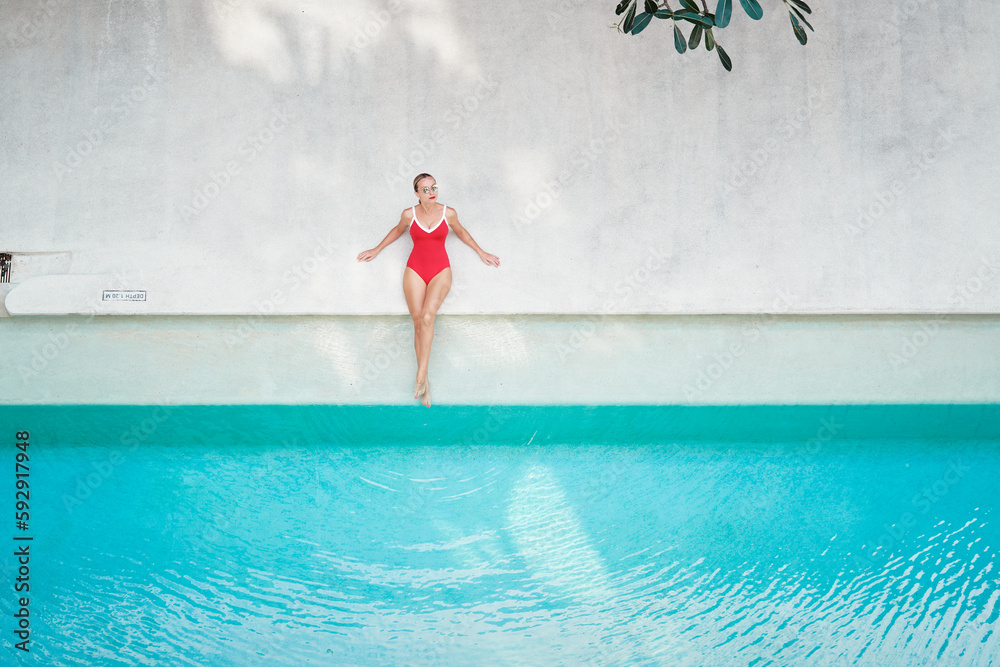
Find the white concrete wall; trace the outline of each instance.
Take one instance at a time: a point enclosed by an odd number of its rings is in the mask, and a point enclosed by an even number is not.
[[[410,242],[405,236],[368,265],[355,262],[357,253],[378,243],[413,199],[409,181],[419,170],[435,173],[447,202],[484,249],[501,256],[501,268],[489,268],[455,238],[448,242],[456,284],[441,313],[1000,312],[1000,248],[998,244],[1000,85],[997,4],[986,0],[923,0],[887,5],[815,3],[809,46],[798,45],[780,3],[766,0],[764,20],[752,22],[736,6],[731,26],[717,35],[735,61],[728,75],[711,52],[675,54],[666,21],[630,38],[612,31],[614,0],[488,3],[447,0],[138,0],[124,1],[16,0],[0,4],[0,125],[0,252],[72,252],[68,276],[22,279],[6,298],[10,313],[406,313],[400,281]],[[124,305],[100,301],[101,290],[116,287],[147,290],[147,302]]]

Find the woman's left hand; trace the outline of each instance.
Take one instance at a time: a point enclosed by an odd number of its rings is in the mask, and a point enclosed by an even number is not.
[[[500,262],[498,257],[492,254],[488,253],[484,251],[479,255],[482,261],[487,264],[499,267]]]

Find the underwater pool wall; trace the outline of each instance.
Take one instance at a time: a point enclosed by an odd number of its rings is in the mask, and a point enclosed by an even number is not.
[[[438,405],[695,405],[1000,404],[1000,315],[844,316],[759,315],[672,316],[658,315],[610,316],[442,316],[437,319],[429,373],[433,401]],[[411,318],[404,316],[323,316],[220,317],[65,316],[4,318],[0,323],[0,405],[107,404],[231,405],[240,404],[413,405],[412,388],[416,369]]]

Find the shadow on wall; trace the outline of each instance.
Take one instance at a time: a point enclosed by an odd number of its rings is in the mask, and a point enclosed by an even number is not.
[[[414,46],[411,56],[426,61],[437,75],[444,74],[473,81],[481,75],[477,55],[456,20],[457,13],[442,0],[429,0],[410,10],[399,0],[384,2],[357,0],[332,5],[292,3],[281,0],[204,0],[204,12],[217,48],[226,61],[235,66],[250,66],[266,76],[275,84],[305,83],[319,87],[335,71],[339,74],[352,70],[354,62],[368,60],[371,56],[364,52],[374,46],[383,46],[402,30],[408,39],[395,41]]]
[[[280,233],[282,244],[261,260],[269,276],[285,276],[307,248],[337,225],[338,257],[317,272],[314,283],[356,294],[395,282],[408,249],[406,238],[395,244],[371,267],[344,266],[345,258],[375,244],[392,227],[402,203],[408,205],[413,175],[429,169],[442,183],[445,203],[457,205],[474,236],[486,250],[503,255],[512,236],[539,282],[573,288],[563,265],[545,259],[547,249],[560,242],[579,220],[601,215],[594,204],[614,210],[627,193],[570,194],[587,183],[605,181],[617,154],[625,155],[626,129],[603,100],[622,82],[600,56],[581,62],[576,55],[598,47],[587,44],[596,29],[611,34],[603,24],[574,25],[575,12],[563,5],[555,11],[560,27],[551,41],[558,46],[538,47],[541,27],[523,28],[524,20],[498,17],[495,27],[478,26],[478,14],[456,1],[430,0],[414,4],[398,0],[341,2],[331,6],[271,0],[205,0],[200,6],[213,48],[230,69],[244,69],[243,84],[251,88],[272,87],[278,111],[260,111],[258,125],[245,128],[257,140],[241,147],[249,160],[264,156],[270,173],[261,194],[248,179],[238,187],[277,213],[281,198],[295,197],[299,221],[288,230],[269,220],[229,231],[217,243],[238,243],[257,253],[262,235]],[[183,229],[202,234],[202,213],[239,173],[225,173],[230,163],[242,168],[239,154],[232,161],[222,155],[188,200],[179,202]],[[511,284],[498,285],[492,272],[475,275],[529,309],[537,310],[538,294]],[[478,266],[479,260],[455,238],[448,241],[456,271]],[[616,239],[594,259],[611,266],[628,261],[633,254]],[[287,116],[287,138],[265,126],[269,113]],[[464,300],[485,298],[481,289],[473,296],[452,294],[450,307],[468,308]],[[590,233],[568,241],[589,255]],[[519,69],[527,61],[512,53],[529,48],[533,71]],[[541,99],[531,90],[576,90]],[[259,219],[260,207],[229,213]],[[585,91],[599,99],[562,101]],[[641,236],[642,215],[628,234]],[[598,292],[609,291],[599,279],[592,279]],[[553,51],[568,45],[568,52],[553,59]],[[226,206],[241,206],[230,197]],[[518,128],[534,125],[527,134]]]
[[[207,69],[208,85],[222,81],[216,114],[229,116],[225,131],[228,136],[192,170],[177,162],[177,180],[187,182],[176,190],[170,209],[172,236],[204,239],[186,260],[212,271],[220,262],[213,249],[228,247],[232,256],[256,255],[260,265],[258,297],[281,290],[294,311],[315,311],[320,303],[330,304],[329,290],[334,285],[340,294],[363,294],[398,282],[408,249],[408,238],[395,243],[375,264],[359,266],[351,261],[358,250],[372,246],[391,228],[409,197],[413,175],[428,168],[436,172],[445,160],[457,173],[475,173],[480,167],[456,164],[462,159],[450,144],[462,144],[469,118],[496,94],[500,84],[485,73],[471,32],[462,26],[462,9],[449,1],[431,0],[414,5],[397,0],[327,4],[261,0],[207,0],[193,7],[221,63]],[[291,274],[319,244],[331,255],[305,282]],[[456,268],[480,261],[456,239],[449,240]],[[456,182],[446,185],[449,196],[479,203],[476,194]],[[502,228],[476,235],[486,249],[497,247]],[[202,93],[182,102],[203,115],[207,101]],[[260,103],[260,109],[235,110],[226,92],[234,99]],[[221,272],[246,272],[242,262]],[[462,221],[475,223],[477,216],[471,210]],[[262,239],[273,240],[263,254]],[[403,292],[391,296],[402,305]],[[238,85],[224,83],[235,74]],[[333,310],[350,308],[335,302]],[[451,302],[464,300],[457,291]]]

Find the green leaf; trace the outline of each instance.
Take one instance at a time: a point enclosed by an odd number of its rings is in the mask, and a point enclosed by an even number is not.
[[[716,50],[718,54],[724,68],[728,71],[732,71],[732,64],[731,60],[724,50],[722,46],[716,43]]]
[[[732,0],[719,0],[718,3],[715,15],[715,24],[721,28],[725,28],[729,24],[732,10]]]
[[[694,50],[699,46],[703,29],[700,24],[696,24],[691,33],[688,44],[690,49]]]
[[[645,12],[644,12],[637,15],[631,30],[631,34],[635,35],[641,32],[649,23],[653,15]]]
[[[679,10],[674,13],[674,18],[677,19],[686,20],[692,23],[696,23],[700,24],[704,27],[712,27],[714,24],[714,20],[710,17],[685,10]]]
[[[615,15],[619,15],[624,12],[626,8],[633,0],[622,0],[616,8]]]
[[[802,45],[806,45],[807,40],[807,36],[804,29],[803,29],[794,15],[790,11],[789,13],[790,19],[793,26],[793,29],[798,40]]]
[[[675,23],[674,28],[674,33],[675,47],[679,54],[684,54],[687,48],[687,44],[684,36]]]
[[[706,49],[710,51],[714,49],[715,45],[715,41],[713,33],[711,28],[705,30],[705,45]]]
[[[757,0],[740,0],[741,4],[748,15],[754,20],[758,20],[762,17],[763,13],[762,9]]]
[[[692,0],[680,0],[680,2],[684,7],[693,12],[698,13],[700,10],[696,3]]]
[[[625,33],[629,33],[632,29],[636,10],[636,6],[633,4],[630,8],[624,20],[623,29]]]
[[[665,19],[670,19],[674,18],[673,12],[666,10],[658,10],[655,14],[656,18]]]
[[[811,10],[808,5],[804,2],[800,0],[791,0],[791,2],[807,13],[811,14]]]
[[[815,32],[813,28],[798,9],[792,6],[792,9],[800,20],[812,31]]]
[[[645,0],[645,9],[646,13],[651,14],[655,14],[658,8],[656,0]]]

